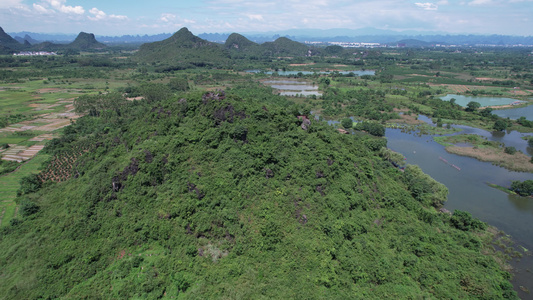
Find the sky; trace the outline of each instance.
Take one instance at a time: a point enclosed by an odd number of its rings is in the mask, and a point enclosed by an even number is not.
[[[367,27],[399,31],[413,30],[431,32],[444,32],[452,34],[495,34],[533,36],[533,0],[350,0],[159,0],[143,1],[127,0],[0,0],[0,26],[7,32],[17,32],[26,31],[40,33],[55,33],[76,34],[82,31],[107,36],[172,33],[185,26],[195,34],[208,33],[226,33],[273,32],[294,29],[330,29],[337,28],[358,29]]]

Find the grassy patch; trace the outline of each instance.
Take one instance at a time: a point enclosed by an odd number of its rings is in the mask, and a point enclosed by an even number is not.
[[[6,226],[15,214],[16,204],[14,200],[16,197],[16,192],[19,188],[21,179],[26,176],[33,173],[38,173],[42,163],[48,159],[48,155],[39,154],[33,158],[19,167],[19,168],[13,172],[2,176],[0,176],[0,212],[5,211],[0,226]]]
[[[497,189],[504,192],[508,194],[516,194],[515,192],[505,187],[490,183],[488,183],[486,184],[493,188]]]
[[[473,135],[461,134],[463,135],[436,137],[433,139],[442,145],[444,145],[447,152],[464,156],[472,157],[482,161],[491,162],[496,165],[503,167],[509,170],[523,172],[533,172],[533,163],[531,163],[529,155],[519,152],[512,154],[504,153],[505,146],[501,143],[490,141],[483,137],[477,135]]]

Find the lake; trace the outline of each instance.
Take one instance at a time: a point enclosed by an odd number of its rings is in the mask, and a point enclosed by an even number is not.
[[[439,98],[445,101],[450,101],[450,99],[454,98],[456,99],[455,103],[465,108],[469,102],[474,101],[480,103],[482,107],[489,106],[493,106],[508,105],[516,102],[519,103],[524,102],[519,100],[510,98],[496,97],[488,97],[468,96],[452,94],[447,95]]]

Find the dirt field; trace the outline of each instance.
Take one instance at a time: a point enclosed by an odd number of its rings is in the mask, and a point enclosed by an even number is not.
[[[36,110],[44,110],[60,106],[64,106],[64,111],[57,113],[45,113],[38,116],[34,119],[13,124],[5,128],[0,129],[0,133],[10,133],[27,131],[29,130],[37,132],[49,132],[51,133],[42,134],[28,139],[28,141],[34,142],[38,142],[38,145],[34,145],[30,147],[13,144],[10,148],[1,153],[1,159],[21,162],[29,159],[35,156],[38,152],[44,148],[45,141],[53,139],[55,137],[51,132],[64,127],[70,125],[72,121],[80,117],[81,116],[74,113],[73,99],[61,100],[54,104],[43,105],[37,104],[30,104],[28,105]],[[60,89],[42,89],[38,91],[43,91],[48,92]]]

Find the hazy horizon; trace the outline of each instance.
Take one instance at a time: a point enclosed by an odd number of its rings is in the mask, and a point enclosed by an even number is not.
[[[94,0],[89,3],[81,0],[2,0],[0,4],[0,15],[3,21],[2,28],[7,32],[33,32],[47,34],[74,34],[82,31],[107,36],[136,35],[150,35],[175,32],[185,26],[195,34],[236,32],[243,33],[280,32],[293,29],[349,29],[374,28],[379,30],[412,31],[446,34],[463,34],[533,36],[533,0],[438,0],[427,2],[403,0],[366,1],[297,0],[256,2],[247,0],[209,0],[181,1],[159,0],[134,4],[124,1],[112,1]]]

